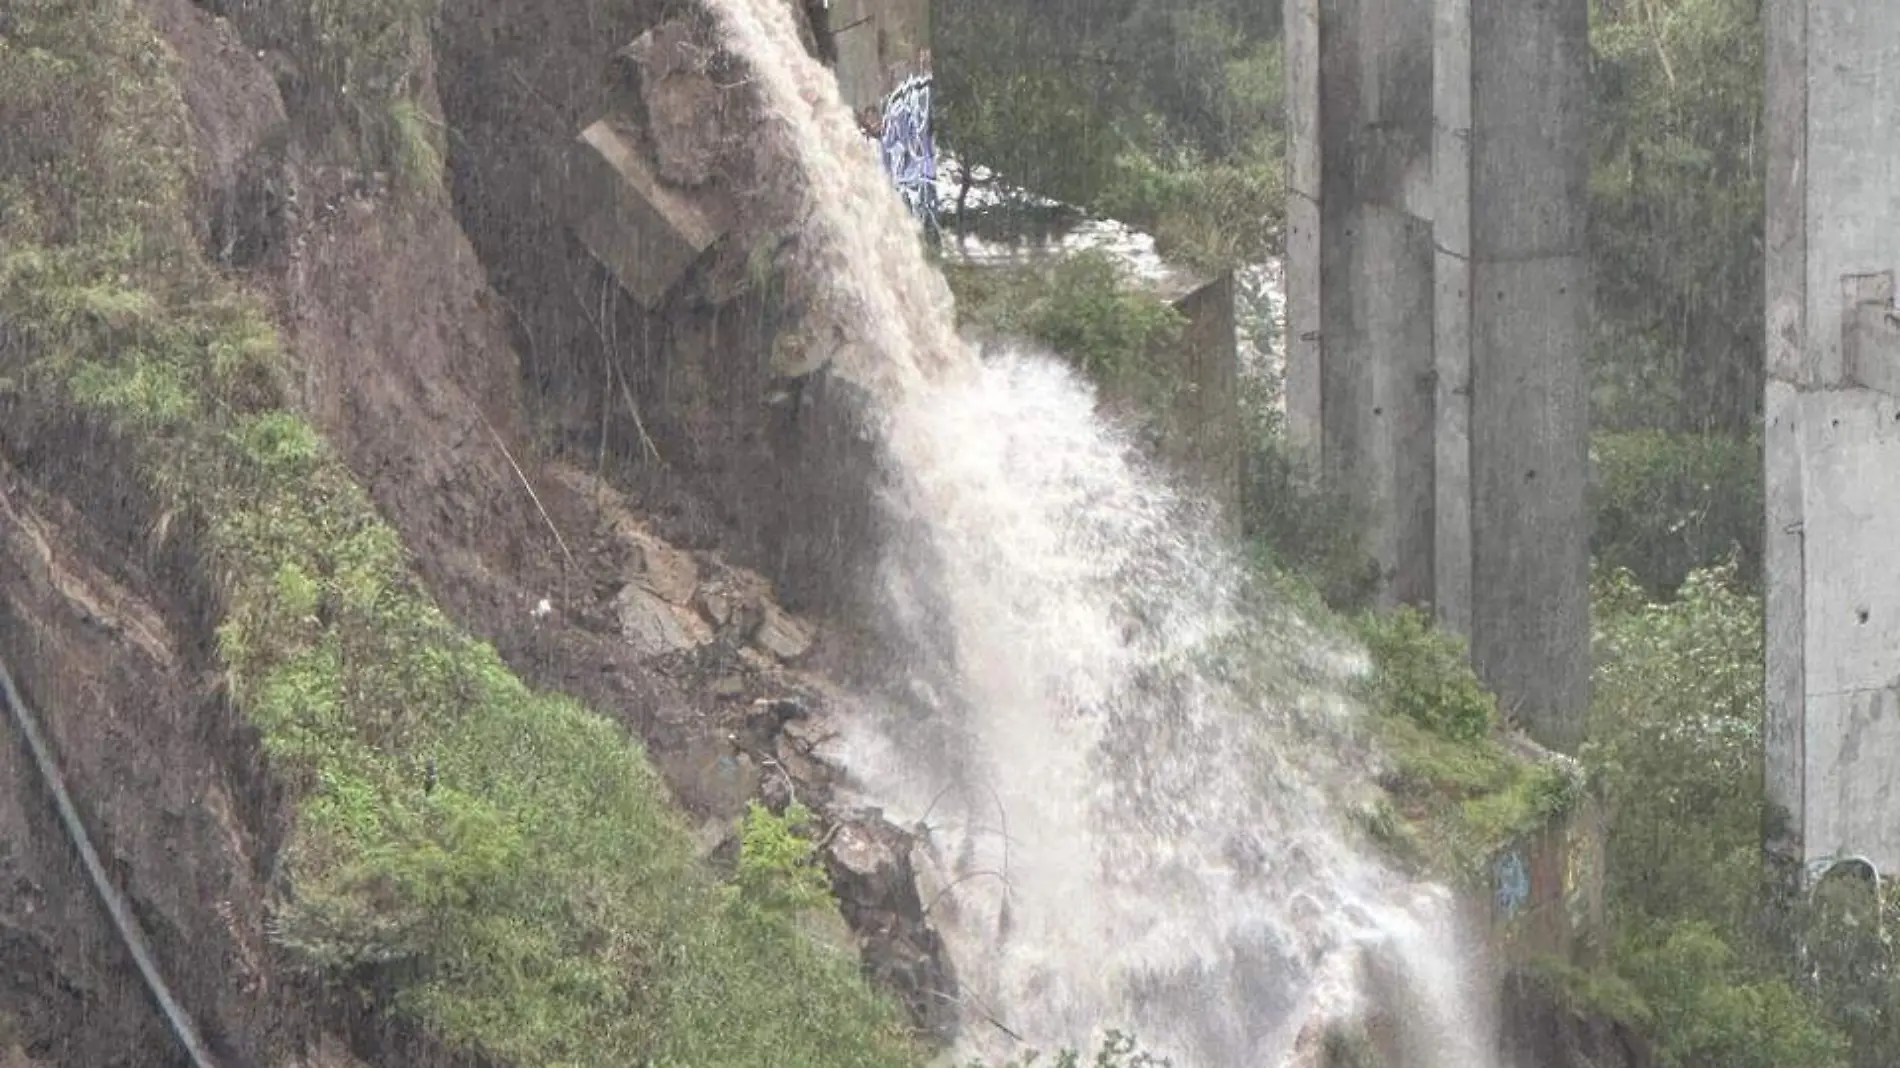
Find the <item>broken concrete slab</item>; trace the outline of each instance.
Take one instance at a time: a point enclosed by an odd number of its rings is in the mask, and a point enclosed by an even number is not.
[[[605,118],[587,127],[577,140],[567,166],[564,185],[570,223],[578,237],[627,292],[649,310],[656,308],[693,264],[718,240],[726,228],[694,198],[669,187],[659,179],[630,131]]]

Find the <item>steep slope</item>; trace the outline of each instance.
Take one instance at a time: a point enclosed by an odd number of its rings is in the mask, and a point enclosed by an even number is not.
[[[749,717],[753,698],[812,690],[778,664],[806,646],[759,580],[710,553],[727,526],[700,521],[693,556],[672,550],[592,476],[539,464],[529,440],[510,327],[440,190],[441,134],[421,5],[335,4],[336,25],[285,20],[277,8],[230,4],[227,21],[179,0],[29,0],[0,16],[0,381],[0,649],[43,714],[74,793],[186,1006],[225,1065],[334,1064],[340,1044],[376,1064],[466,1063],[477,1052],[515,1063],[757,1063],[761,1053],[842,1063],[900,1063],[907,1047],[846,956],[826,953],[708,880],[682,817],[730,822],[780,741]],[[92,902],[22,751],[4,748],[0,937],[12,966],[0,981],[0,1013],[24,1053],[48,1065],[174,1064],[166,1039]],[[626,722],[633,739],[577,704],[527,691],[508,668],[532,684],[565,690]],[[690,474],[666,489],[678,515],[695,514]]]

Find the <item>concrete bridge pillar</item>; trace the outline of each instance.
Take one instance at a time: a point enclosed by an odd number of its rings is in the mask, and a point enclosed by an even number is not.
[[[1349,495],[1366,527],[1366,554],[1379,564],[1379,601],[1432,607],[1442,623],[1470,637],[1475,668],[1541,743],[1572,752],[1580,742],[1588,698],[1587,401],[1583,362],[1590,294],[1585,257],[1588,0],[1287,0],[1287,50],[1289,86],[1288,407],[1293,440],[1316,460],[1327,484]]]
[[[1817,876],[1841,858],[1864,859],[1885,875],[1900,867],[1900,574],[1892,549],[1900,542],[1900,314],[1894,310],[1894,270],[1900,267],[1900,144],[1890,132],[1900,108],[1900,25],[1886,0],[1767,0],[1767,379],[1765,396],[1767,685],[1766,761],[1768,794],[1791,818],[1769,847]]]

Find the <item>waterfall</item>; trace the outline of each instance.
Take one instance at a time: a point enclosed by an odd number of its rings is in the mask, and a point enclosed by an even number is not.
[[[916,226],[864,147],[830,71],[806,53],[785,0],[709,0],[730,50],[748,65],[768,118],[760,142],[780,160],[802,270],[828,287],[816,303],[846,342],[833,367],[870,394],[871,422],[887,468],[892,537],[878,563],[889,629],[912,654],[890,672],[916,681],[909,709],[865,707],[849,718],[842,756],[859,792],[897,817],[926,825],[937,869],[927,895],[963,988],[962,1054],[997,1058],[1093,1042],[1103,1029],[1127,1030],[1178,1065],[1236,1068],[1285,1064],[1310,1026],[1372,1008],[1389,1020],[1408,1067],[1484,1068],[1495,1061],[1480,969],[1461,947],[1448,894],[1402,880],[1346,831],[1339,805],[1363,781],[1346,683],[1358,656],[1249,592],[1204,503],[1173,491],[1098,414],[1092,388],[1060,362],[1020,347],[981,355],[957,335],[948,287],[924,257]]]

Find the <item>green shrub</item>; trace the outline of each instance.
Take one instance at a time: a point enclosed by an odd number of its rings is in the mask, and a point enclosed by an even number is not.
[[[802,833],[811,825],[812,813],[794,801],[780,817],[755,801],[749,803],[742,827],[741,849],[735,884],[744,903],[767,912],[789,914],[831,903],[829,878],[818,862],[816,844]]]
[[[1184,324],[1180,312],[1126,280],[1115,260],[1104,253],[1092,250],[1058,258],[1045,266],[1003,270],[965,267],[946,271],[956,295],[960,319],[967,324],[1040,342],[1107,386],[1137,393],[1159,405],[1165,401],[1166,383],[1149,358],[1155,347],[1168,343]]]
[[[1562,818],[1584,796],[1585,776],[1568,761],[1533,762],[1511,752],[1502,740],[1495,699],[1479,682],[1466,661],[1463,641],[1437,629],[1417,610],[1405,606],[1393,611],[1362,614],[1356,627],[1371,656],[1373,670],[1366,691],[1375,739],[1389,767],[1382,781],[1394,801],[1390,813],[1377,806],[1360,821],[1370,833],[1404,859],[1439,875],[1471,880],[1485,871],[1499,849]]]
[[[1130,147],[1119,158],[1106,186],[1091,206],[1100,212],[1146,230],[1155,237],[1157,250],[1174,262],[1206,271],[1263,261],[1277,249],[1284,220],[1285,184],[1284,149],[1278,135],[1264,133],[1244,150],[1224,159],[1163,161],[1148,152]]]
[[[1732,555],[1738,558],[1741,573],[1752,586],[1759,574],[1764,505],[1759,437],[1741,439],[1712,435],[1673,434],[1652,430],[1598,434],[1593,437],[1591,501],[1594,524],[1592,547],[1597,560],[1607,568],[1628,570],[1651,593],[1671,595],[1691,571],[1717,566]]]
[[[1485,690],[1469,666],[1463,640],[1434,626],[1426,615],[1406,605],[1391,611],[1363,615],[1359,629],[1374,662],[1373,694],[1375,706],[1388,714],[1406,717],[1429,731],[1453,741],[1467,742],[1486,737],[1499,725],[1495,697]]]
[[[1606,873],[1612,905],[1628,914],[1702,919],[1730,931],[1747,924],[1762,878],[1762,621],[1760,600],[1740,589],[1732,566],[1690,574],[1675,601],[1653,601],[1627,573],[1599,573],[1596,585],[1594,694],[1586,759],[1601,782],[1612,814]]]
[[[1700,921],[1685,921],[1648,930],[1632,937],[1619,953],[1622,970],[1652,1015],[1648,1031],[1665,1068],[1720,1065],[1724,1068],[1847,1068],[1849,1044],[1817,1008],[1786,981],[1752,970],[1719,928]]]

